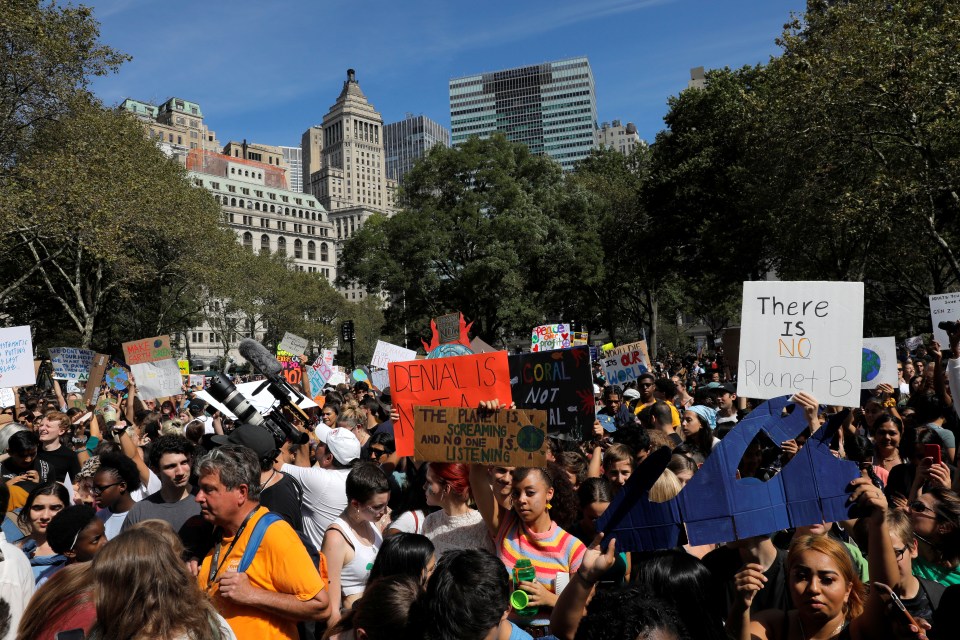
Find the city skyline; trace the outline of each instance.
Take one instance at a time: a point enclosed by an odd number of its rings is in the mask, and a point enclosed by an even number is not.
[[[451,78],[581,56],[589,58],[596,80],[598,123],[617,119],[635,123],[641,137],[651,142],[662,128],[668,98],[686,88],[690,67],[736,67],[764,62],[778,51],[774,42],[793,11],[803,10],[805,3],[797,0],[711,2],[707,0],[601,0],[588,4],[572,2],[488,3],[465,10],[436,0],[400,6],[378,1],[366,3],[361,14],[349,3],[333,2],[321,7],[314,3],[281,0],[267,4],[213,0],[199,4],[176,0],[163,3],[125,0],[104,0],[91,3],[101,27],[101,41],[134,57],[116,75],[95,79],[91,89],[109,106],[129,97],[158,104],[174,96],[201,103],[208,121],[221,140],[246,139],[264,144],[297,146],[305,129],[319,123],[338,95],[346,68],[356,68],[358,81],[388,123],[403,120],[406,114],[423,115],[449,128],[448,82]],[[249,34],[248,44],[228,34]],[[305,36],[290,32],[308,25]]]

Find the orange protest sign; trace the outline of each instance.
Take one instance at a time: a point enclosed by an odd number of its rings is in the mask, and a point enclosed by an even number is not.
[[[394,427],[396,450],[399,456],[412,456],[414,452],[414,406],[477,407],[481,401],[497,400],[508,406],[511,401],[509,366],[506,351],[403,362],[389,363],[390,388],[394,407],[400,415],[399,422]]]
[[[171,349],[169,336],[164,335],[123,343],[122,346],[125,361],[128,366],[136,364],[146,363],[169,359],[173,357]]]

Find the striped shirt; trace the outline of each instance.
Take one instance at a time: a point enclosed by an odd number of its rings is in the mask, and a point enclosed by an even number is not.
[[[514,511],[510,510],[504,514],[496,539],[499,556],[510,573],[520,558],[528,558],[536,571],[537,580],[551,591],[555,592],[556,578],[559,573],[572,573],[578,569],[586,549],[582,542],[553,522],[547,532],[537,533],[529,530]]]

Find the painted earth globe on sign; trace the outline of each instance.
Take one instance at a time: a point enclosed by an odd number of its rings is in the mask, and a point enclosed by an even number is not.
[[[869,382],[873,380],[880,374],[881,362],[879,355],[871,349],[862,348],[862,382]]]

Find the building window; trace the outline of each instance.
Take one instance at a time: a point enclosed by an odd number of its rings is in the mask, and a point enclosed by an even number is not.
[[[253,251],[253,238],[252,233],[246,232],[243,236],[243,246],[247,249]]]
[[[277,253],[282,256],[286,256],[286,242],[285,238],[281,236],[277,240]]]
[[[261,253],[268,254],[270,253],[270,240],[268,235],[264,234],[261,237]]]
[[[309,241],[307,246],[308,250],[307,256],[310,261],[316,260],[316,246],[313,241]]]
[[[323,242],[320,246],[320,250],[321,262],[327,262],[329,259],[328,247],[327,243]]]
[[[303,259],[303,244],[301,240],[297,239],[294,246],[294,257],[297,259]]]

